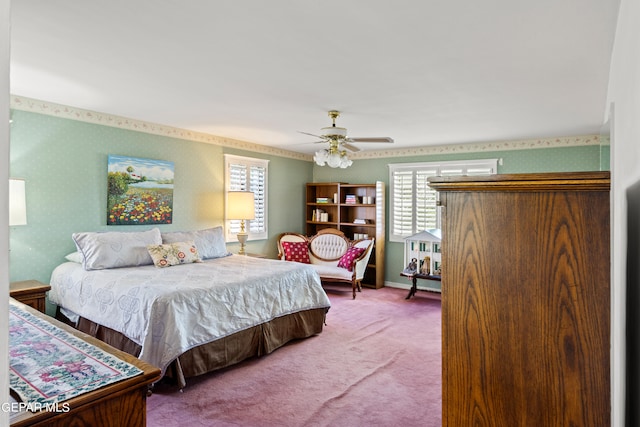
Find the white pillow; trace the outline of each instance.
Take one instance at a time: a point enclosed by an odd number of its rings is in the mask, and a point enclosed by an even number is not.
[[[162,239],[163,243],[174,243],[188,241],[194,241],[200,255],[201,259],[208,259],[224,257],[230,255],[227,250],[222,226],[197,231],[177,232],[166,232],[162,233]]]
[[[76,251],[65,256],[65,259],[71,262],[82,264],[83,260],[83,257],[81,253],[77,251]]]
[[[72,237],[78,250],[82,254],[83,260],[82,264],[85,270],[94,270],[152,264],[153,261],[147,250],[147,245],[156,245],[162,243],[161,233],[158,227],[147,231],[137,232],[92,232],[74,233]]]

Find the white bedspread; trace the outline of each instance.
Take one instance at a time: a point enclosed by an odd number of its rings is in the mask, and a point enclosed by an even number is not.
[[[310,309],[331,307],[329,300],[314,269],[308,265],[235,255],[192,264],[161,268],[152,265],[137,267],[90,271],[85,271],[80,264],[69,262],[60,265],[52,272],[50,298],[52,302],[85,318],[120,332],[142,347],[139,358],[162,369],[163,374],[170,362],[187,350],[284,315]]]

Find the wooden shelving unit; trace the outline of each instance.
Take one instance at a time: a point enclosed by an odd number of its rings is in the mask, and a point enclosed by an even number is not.
[[[306,236],[316,235],[319,230],[326,228],[333,228],[342,231],[349,239],[356,240],[368,237],[375,237],[375,246],[362,285],[373,288],[380,288],[384,286],[385,211],[385,184],[379,181],[372,184],[322,183],[307,183],[306,192]],[[355,196],[355,203],[347,203],[347,196]],[[316,215],[320,209],[326,216]]]

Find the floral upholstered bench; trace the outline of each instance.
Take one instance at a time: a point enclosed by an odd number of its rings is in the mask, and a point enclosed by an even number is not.
[[[370,239],[351,241],[339,230],[327,228],[320,231],[315,235],[309,238],[299,233],[284,233],[279,236],[278,240],[279,260],[299,262],[309,264],[316,269],[323,283],[348,283],[352,285],[353,298],[356,299],[356,290],[361,292],[361,284],[374,244],[374,239]]]

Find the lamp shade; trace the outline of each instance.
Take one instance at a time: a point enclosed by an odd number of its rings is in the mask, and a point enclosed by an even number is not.
[[[20,225],[27,225],[26,210],[25,181],[22,179],[9,179],[9,208],[10,212],[9,217],[9,226]]]
[[[227,193],[227,219],[234,220],[250,220],[255,218],[255,211],[254,194],[253,192],[237,191],[231,191]]]
[[[346,168],[352,165],[352,160],[348,159],[346,151],[340,151],[336,149],[323,149],[316,152],[314,158],[315,163],[320,166],[324,166],[326,165],[333,168]]]

